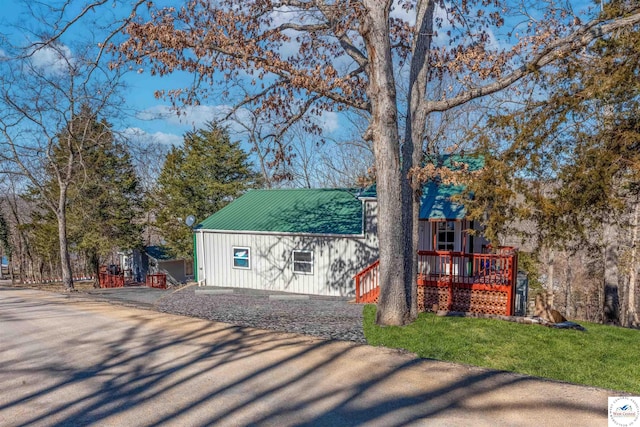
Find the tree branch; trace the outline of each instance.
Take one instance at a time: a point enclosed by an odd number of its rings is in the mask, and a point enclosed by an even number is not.
[[[624,18],[619,18],[612,22],[600,25],[602,21],[596,20],[590,22],[569,35],[552,42],[539,52],[527,63],[518,68],[509,74],[486,85],[471,89],[455,97],[438,101],[429,101],[424,104],[427,114],[434,112],[441,112],[461,105],[474,99],[495,93],[510,86],[514,83],[535,71],[561,58],[570,52],[586,46],[593,41],[605,35],[620,29],[640,24],[640,8],[634,8],[635,13]]]

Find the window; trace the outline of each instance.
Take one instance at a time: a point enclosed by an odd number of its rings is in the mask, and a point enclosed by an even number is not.
[[[250,269],[250,248],[244,247],[233,247],[233,267],[243,269]]]
[[[437,239],[437,250],[446,251],[454,251],[455,233],[455,221],[444,221],[436,223]]]
[[[293,265],[294,273],[309,274],[313,274],[313,252],[309,251],[293,251]]]

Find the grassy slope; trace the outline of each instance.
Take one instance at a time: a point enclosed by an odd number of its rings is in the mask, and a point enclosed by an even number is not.
[[[529,325],[490,319],[439,317],[429,313],[422,313],[416,322],[404,327],[378,327],[375,323],[375,305],[364,306],[364,333],[369,344],[374,345],[406,349],[423,358],[429,358],[521,373],[575,383],[629,392],[640,395],[640,331],[581,322],[588,332],[547,328],[539,325]]]

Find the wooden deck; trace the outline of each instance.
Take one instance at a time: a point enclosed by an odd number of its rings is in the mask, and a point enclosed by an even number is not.
[[[495,254],[474,254],[440,251],[419,251],[418,256],[418,311],[442,310],[479,313],[513,315],[513,299],[517,270],[517,252],[511,248],[502,248]],[[376,303],[379,295],[379,260],[356,275],[356,303]]]

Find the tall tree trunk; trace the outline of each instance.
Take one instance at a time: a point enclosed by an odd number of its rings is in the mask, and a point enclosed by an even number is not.
[[[15,221],[16,237],[18,256],[17,262],[19,266],[19,278],[18,276],[19,283],[24,284],[26,269],[26,262],[28,251],[28,247],[21,227],[20,216],[18,213],[17,202],[17,197],[14,190],[13,194],[7,199],[9,208],[12,215],[12,220]],[[15,279],[12,272],[12,285]]]
[[[631,232],[630,267],[627,294],[627,304],[626,317],[624,321],[625,326],[632,327],[640,326],[640,323],[636,307],[636,300],[635,298],[637,282],[637,274],[638,268],[637,264],[638,260],[638,234],[640,211],[640,204],[636,201],[632,217]]]
[[[405,258],[406,294],[408,299],[409,313],[409,321],[415,320],[418,314],[417,295],[418,252],[420,203],[422,194],[422,183],[416,178],[411,176],[411,169],[420,167],[423,160],[423,143],[427,116],[425,107],[429,63],[428,59],[433,33],[433,16],[435,4],[434,0],[420,0],[417,5],[416,28],[414,32],[413,52],[409,80],[408,107],[406,118],[404,142],[402,146],[402,189],[403,227],[406,233],[405,248]]]
[[[8,272],[10,276],[12,286],[15,285],[15,280],[13,264],[13,256],[9,259],[8,266]]]
[[[403,228],[401,174],[399,154],[399,138],[397,124],[397,111],[396,94],[389,34],[389,14],[391,2],[383,0],[363,0],[367,13],[362,31],[368,51],[369,61],[369,82],[368,93],[371,103],[371,122],[366,136],[373,139],[377,177],[378,217],[378,226],[380,254],[380,293],[376,318],[376,322],[381,325],[403,325],[410,319],[405,284],[405,233]]]
[[[617,227],[613,224],[608,222],[604,224],[603,237],[604,281],[603,322],[610,324],[619,324],[619,298],[618,275],[618,252]]]
[[[95,288],[100,288],[100,260],[98,255],[95,251],[91,251],[89,255],[89,260],[90,266],[89,268],[92,272],[93,277],[94,275],[93,286]]]
[[[73,280],[70,256],[69,252],[67,234],[66,211],[66,186],[60,183],[60,188],[58,208],[56,215],[58,223],[58,230],[60,253],[63,286],[67,292],[71,292],[75,290]]]
[[[566,268],[565,296],[565,317],[570,318],[574,317],[572,314],[572,290],[573,274],[573,270],[571,264],[571,259],[566,252],[564,253],[567,265]]]
[[[549,304],[553,305],[554,295],[555,266],[555,251],[552,249],[548,249],[547,260],[547,292],[549,296],[549,301],[548,299]]]

